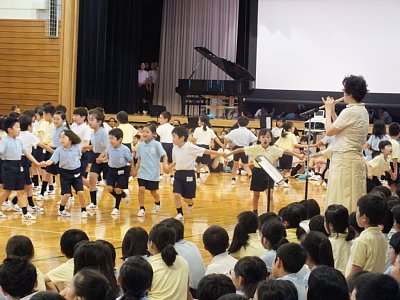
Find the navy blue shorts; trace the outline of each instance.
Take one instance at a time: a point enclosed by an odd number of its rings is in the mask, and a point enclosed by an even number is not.
[[[39,162],[43,161],[45,150],[38,146],[38,147],[35,148],[37,149],[33,149],[32,152],[32,156]]]
[[[4,160],[2,164],[2,173],[3,189],[6,190],[12,191],[13,190],[17,191],[20,190],[24,190],[24,169],[21,160]]]
[[[95,153],[94,156],[94,158],[91,164],[90,171],[91,173],[95,173],[100,174],[103,172],[103,178],[107,178],[107,175],[109,171],[109,168],[108,163],[102,163],[98,164],[96,161],[96,158],[100,155],[99,153]]]
[[[60,175],[61,191],[61,195],[71,194],[72,192],[71,186],[72,187],[74,188],[76,192],[83,191],[83,186],[82,179],[81,170],[82,169],[78,168],[74,170],[68,170],[60,168]]]
[[[252,174],[250,188],[251,191],[261,192],[267,190],[268,188],[272,190],[274,186],[274,182],[272,178],[261,168],[254,167],[252,171]]]
[[[241,160],[243,164],[248,164],[248,162],[249,160],[247,155],[243,152],[242,153],[234,154],[233,160],[236,161],[237,161]],[[236,146],[232,149],[235,150],[240,148],[244,148],[245,147]]]
[[[43,161],[46,161],[50,159],[52,155],[53,154],[44,150],[43,151]],[[46,170],[47,167],[42,167],[43,170]]]
[[[173,192],[174,193],[180,194],[183,198],[190,199],[191,199],[195,198],[196,194],[196,184],[195,171],[193,170],[177,170],[174,175]]]
[[[81,168],[80,166],[81,171],[81,175],[85,178],[87,177],[87,169],[88,165],[91,161],[91,156],[93,152],[91,151],[87,151],[82,153],[80,161],[81,161]]]
[[[207,165],[211,164],[211,156],[206,154],[202,154],[204,155],[200,157],[200,156],[196,158],[196,163],[201,163]],[[197,146],[208,150],[209,148],[209,146],[207,145],[197,145]]]
[[[151,181],[143,179],[138,178],[138,183],[139,187],[145,187],[146,190],[154,191],[159,189],[159,181]]]
[[[282,169],[291,169],[292,167],[293,160],[293,156],[287,155],[284,154],[279,160],[279,168]]]
[[[32,183],[30,173],[31,162],[24,156],[21,157],[21,161],[24,171],[23,169],[24,177],[24,185],[31,185]]]
[[[173,162],[172,155],[173,143],[161,143],[163,148],[167,154],[168,159],[168,163],[172,163]],[[161,158],[161,163],[163,160],[163,158]]]
[[[119,168],[114,168],[108,167],[108,174],[107,172],[106,182],[107,186],[111,186],[114,188],[127,189],[128,187],[129,180],[130,174],[130,166],[125,166],[127,167]]]

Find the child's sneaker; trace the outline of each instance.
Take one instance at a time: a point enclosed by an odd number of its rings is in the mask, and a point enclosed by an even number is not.
[[[144,217],[145,215],[145,210],[144,209],[140,209],[137,214],[138,217]]]
[[[199,184],[201,183],[201,180],[199,176],[196,180],[196,183]]]
[[[233,178],[231,180],[231,185],[236,185],[236,180],[237,179]]]
[[[11,202],[7,200],[3,202],[2,206],[4,207],[9,206]]]
[[[31,214],[29,212],[27,213],[22,215],[22,219],[23,218],[26,220],[36,220],[36,217]]]
[[[184,218],[184,216],[180,213],[178,213],[175,218],[175,219],[179,220],[183,220]]]
[[[74,202],[75,200],[74,196],[70,196],[68,202]]]
[[[129,189],[124,189],[122,192],[122,196],[121,200],[125,200],[124,201],[125,204],[129,204],[131,200],[130,195]]]
[[[0,211],[0,218],[7,218],[7,217],[4,213]]]
[[[86,208],[86,209],[93,210],[97,210],[98,208],[98,206],[93,203],[90,203]]]
[[[14,210],[16,212],[20,212],[23,210],[17,205],[19,204],[13,204],[11,201],[10,203],[10,209]]]
[[[58,211],[58,215],[62,217],[71,217],[71,214],[68,212],[64,210],[62,211]]]
[[[36,206],[28,206],[28,208],[27,208],[29,212],[44,212],[44,209],[42,207]]]
[[[55,196],[55,190],[53,189],[54,190],[50,190],[46,192],[45,191],[45,196],[47,192],[47,196]]]
[[[81,218],[88,218],[88,213],[86,211],[82,211],[81,214]]]
[[[97,188],[96,191],[96,199],[97,203],[101,200],[102,192],[103,191],[99,191],[101,190]]]
[[[188,212],[186,213],[190,213],[192,211],[194,204],[194,203],[191,205],[187,205],[186,211]]]
[[[111,215],[119,215],[120,213],[119,209],[115,208],[114,208],[111,213]]]
[[[152,214],[158,214],[160,209],[160,207],[161,205],[154,204],[152,210]]]
[[[44,198],[48,196],[46,194],[46,196],[41,194],[39,194],[36,196],[36,200],[39,201],[47,200]]]

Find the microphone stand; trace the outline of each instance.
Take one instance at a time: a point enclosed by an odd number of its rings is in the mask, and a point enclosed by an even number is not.
[[[307,116],[308,124],[308,131],[307,146],[307,150],[306,169],[306,178],[305,191],[304,200],[307,200],[308,198],[309,175],[309,168],[310,154],[311,134],[311,119],[314,113],[321,109],[318,107],[316,108],[314,108],[302,113],[299,116],[301,117],[306,115]]]

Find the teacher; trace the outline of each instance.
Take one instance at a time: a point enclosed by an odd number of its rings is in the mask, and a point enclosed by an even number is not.
[[[335,136],[335,142],[331,147],[332,156],[328,181],[328,187],[325,204],[325,208],[332,204],[342,204],[351,212],[356,211],[358,199],[366,193],[366,167],[362,152],[363,146],[367,138],[369,122],[369,116],[364,104],[361,102],[368,92],[366,80],[361,76],[350,75],[344,78],[342,82],[344,95],[344,102],[348,104],[338,117],[335,112],[334,98],[328,97],[325,103],[326,115],[326,134],[329,136]]]

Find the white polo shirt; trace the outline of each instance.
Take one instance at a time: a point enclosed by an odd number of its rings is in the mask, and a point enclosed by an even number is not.
[[[224,137],[231,141],[234,145],[241,147],[249,146],[251,143],[255,143],[257,140],[257,138],[248,128],[244,127],[240,127],[238,128],[233,130],[227,135]]]
[[[173,162],[177,163],[176,164],[175,168],[177,171],[180,170],[193,170],[195,165],[195,162],[196,158],[203,155],[206,149],[197,146],[187,142],[180,148],[178,146],[174,145],[172,152]]]
[[[160,137],[160,142],[163,143],[173,143],[172,136],[172,131],[175,127],[169,123],[165,123],[157,127],[156,131],[158,136]]]
[[[197,127],[194,132],[192,137],[196,139],[196,144],[199,145],[210,145],[211,141],[212,140],[216,138],[216,135],[214,131],[208,127],[206,127],[206,130],[203,130],[203,127]]]

